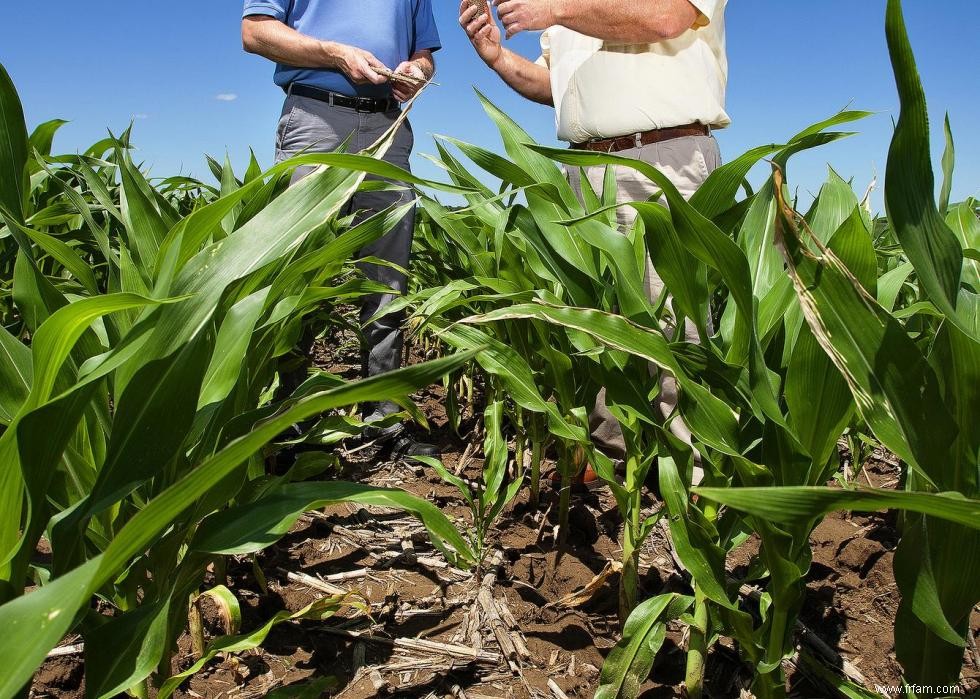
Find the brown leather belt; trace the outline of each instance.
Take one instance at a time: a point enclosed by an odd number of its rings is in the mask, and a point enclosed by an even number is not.
[[[710,136],[710,128],[706,125],[698,123],[661,128],[630,135],[606,139],[600,139],[579,143],[574,143],[569,146],[574,149],[608,153],[620,151],[678,138],[693,136]]]

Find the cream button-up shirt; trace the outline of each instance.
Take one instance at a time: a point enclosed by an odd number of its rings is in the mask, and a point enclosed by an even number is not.
[[[675,39],[649,44],[625,44],[593,38],[559,26],[550,27],[541,36],[542,55],[537,62],[549,68],[559,139],[574,143],[621,136],[649,130],[698,122],[718,129],[730,125],[730,119],[724,108],[728,69],[725,42],[724,13],[726,0],[690,0],[700,13],[695,25]]]

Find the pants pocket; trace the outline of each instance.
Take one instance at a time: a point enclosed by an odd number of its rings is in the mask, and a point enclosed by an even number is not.
[[[694,150],[694,161],[700,174],[702,183],[706,179],[710,173],[705,155],[700,147]]]
[[[292,96],[288,96],[284,104],[280,119],[277,126],[275,142],[276,161],[278,162],[288,157],[283,151],[283,145],[287,134],[290,128],[295,110],[295,102]]]
[[[699,166],[703,168],[704,179],[721,164],[720,150],[717,141],[713,136],[698,137],[697,160]]]

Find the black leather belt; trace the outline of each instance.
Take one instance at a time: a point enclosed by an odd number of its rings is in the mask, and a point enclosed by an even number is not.
[[[388,98],[376,98],[344,95],[305,84],[291,83],[287,89],[287,94],[297,95],[314,99],[336,106],[353,109],[358,112],[373,113],[383,112],[400,109],[398,101]]]

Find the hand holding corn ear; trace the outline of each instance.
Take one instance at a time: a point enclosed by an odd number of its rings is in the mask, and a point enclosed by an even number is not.
[[[405,61],[398,65],[394,71],[387,74],[392,86],[392,95],[400,102],[405,102],[411,99],[426,83],[426,77],[424,72],[418,64],[412,61]]]
[[[491,13],[490,0],[465,0],[464,5],[477,8],[477,13],[484,12],[490,17]]]
[[[506,31],[506,35],[508,39],[522,31],[531,30],[543,30],[557,23],[555,9],[556,0],[494,0],[497,9],[497,13]]]
[[[459,21],[481,59],[492,68],[502,54],[500,30],[493,18],[489,0],[461,0]]]

